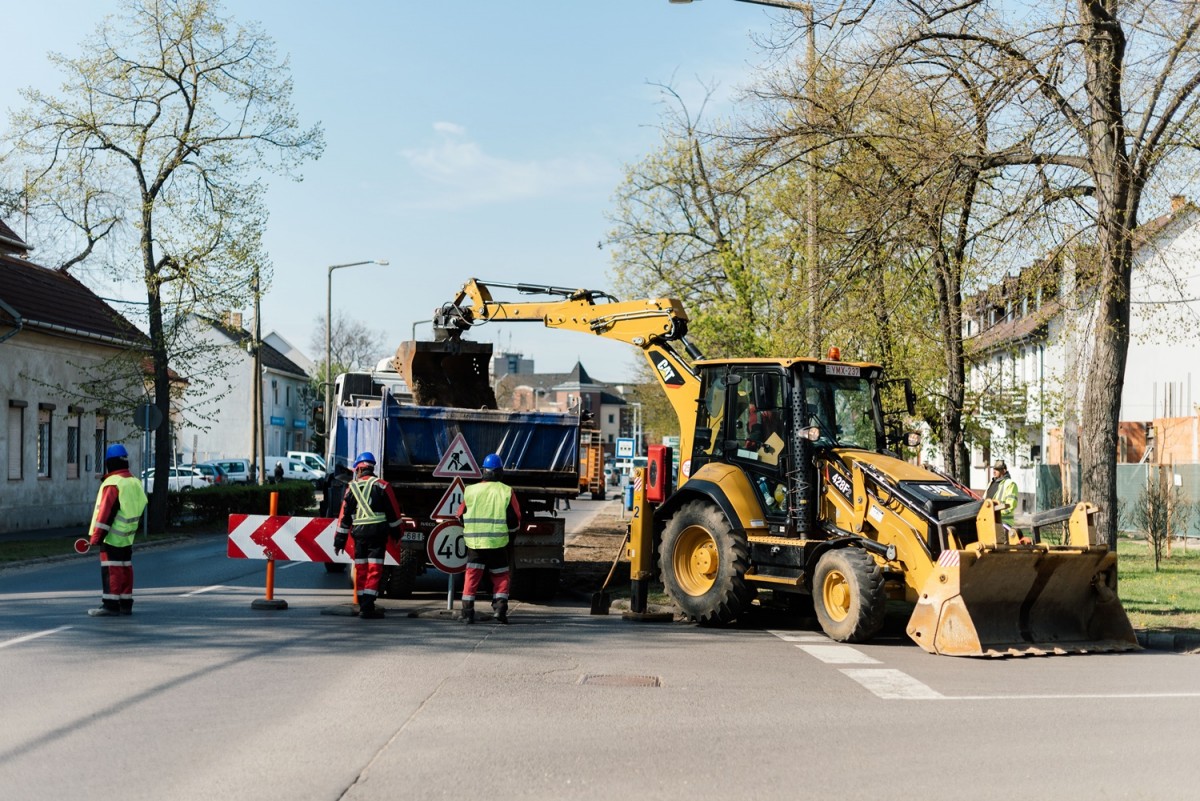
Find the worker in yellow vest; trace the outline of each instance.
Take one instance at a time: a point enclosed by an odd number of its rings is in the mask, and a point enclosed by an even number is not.
[[[492,605],[498,621],[507,624],[510,577],[508,554],[510,534],[519,528],[521,517],[520,507],[513,489],[502,482],[503,466],[500,457],[494,453],[486,456],[481,466],[482,481],[465,488],[463,501],[457,513],[463,527],[463,534],[467,550],[467,560],[462,598],[462,618],[469,624],[475,622],[475,597],[486,569],[492,584]]]
[[[133,589],[132,545],[147,499],[140,481],[130,474],[127,449],[119,443],[108,446],[105,456],[105,475],[98,492],[89,530],[89,543],[93,546],[100,545],[102,594],[101,607],[88,610],[89,616],[98,617],[128,615],[132,613]]]

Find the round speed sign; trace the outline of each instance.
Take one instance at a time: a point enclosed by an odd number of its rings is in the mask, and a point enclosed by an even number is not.
[[[430,561],[438,570],[450,574],[465,572],[467,553],[462,526],[454,521],[445,521],[436,526],[427,538],[427,554]]]

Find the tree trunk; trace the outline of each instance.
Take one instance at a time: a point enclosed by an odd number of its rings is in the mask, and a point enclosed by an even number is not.
[[[1097,315],[1093,332],[1095,339],[1085,384],[1080,443],[1081,497],[1101,506],[1100,533],[1111,549],[1116,549],[1118,525],[1116,479],[1116,462],[1121,402],[1129,339],[1132,233],[1137,221],[1138,192],[1134,186],[1127,147],[1121,96],[1125,43],[1122,29],[1113,22],[1117,1],[1080,0],[1080,14],[1088,39],[1085,47],[1090,124],[1087,128],[1088,157],[1095,188],[1097,211],[1097,250],[1095,266]]]

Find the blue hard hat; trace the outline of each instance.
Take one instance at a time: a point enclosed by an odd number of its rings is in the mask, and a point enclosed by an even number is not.
[[[128,459],[128,453],[124,445],[118,443],[107,446],[105,456],[105,460],[117,458]]]
[[[492,470],[501,469],[503,465],[500,457],[496,453],[491,453],[485,457],[481,465],[484,470]]]
[[[370,452],[362,452],[356,457],[355,462],[356,468],[359,464],[366,463],[373,465],[377,464],[374,455]]]

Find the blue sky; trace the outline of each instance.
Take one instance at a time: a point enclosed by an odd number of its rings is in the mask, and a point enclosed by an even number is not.
[[[664,0],[406,0],[334,3],[231,0],[224,9],[241,20],[258,20],[291,59],[295,105],[303,124],[323,123],[327,145],[323,159],[305,166],[303,183],[275,181],[267,200],[271,216],[265,241],[276,275],[263,304],[263,330],[276,330],[307,353],[316,318],[325,310],[327,265],[386,258],[391,265],[354,267],[333,273],[333,306],[383,332],[389,352],[469,278],[611,289],[609,253],[596,247],[609,228],[605,217],[626,164],[636,161],[656,145],[661,96],[655,83],[670,83],[697,103],[706,84],[717,84],[726,100],[764,59],[751,40],[752,31],[766,32],[784,13],[729,0],[676,5]],[[59,82],[44,57],[51,49],[71,55],[116,1],[45,0],[9,5],[4,12],[6,36],[0,51],[0,110],[17,107],[21,85],[52,89]],[[475,337],[533,357],[539,372],[566,372],[578,357],[593,376],[608,381],[628,380],[636,357],[630,347],[572,333],[548,334],[541,326],[495,325],[479,328]],[[129,300],[143,297],[139,286],[102,288]]]

